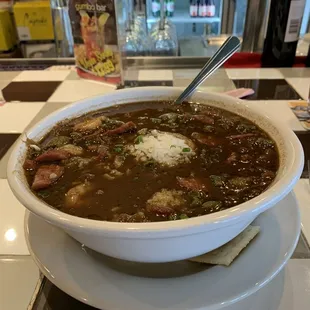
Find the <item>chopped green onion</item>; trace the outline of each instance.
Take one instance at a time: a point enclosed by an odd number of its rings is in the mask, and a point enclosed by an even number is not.
[[[188,216],[185,214],[180,214],[179,219],[188,219]]]
[[[184,148],[183,147],[182,152],[190,152],[192,150],[189,148]]]
[[[144,136],[141,135],[137,136],[137,137],[134,142],[136,143],[134,144],[138,144],[143,143],[143,137]]]
[[[49,195],[50,194],[49,191],[45,190],[42,190],[38,192],[37,195],[44,199],[45,197],[46,199]]]
[[[177,220],[178,218],[177,214],[175,212],[174,214],[170,214],[168,217],[169,220]]]
[[[163,121],[161,119],[153,118],[151,118],[151,121],[156,124],[159,124]]]
[[[121,153],[123,150],[123,146],[119,145],[114,148],[114,152],[119,153]]]

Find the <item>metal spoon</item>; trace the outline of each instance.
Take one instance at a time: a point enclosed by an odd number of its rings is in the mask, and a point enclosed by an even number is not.
[[[189,85],[176,100],[175,103],[180,104],[190,96],[196,89],[200,85],[213,73],[228,59],[237,51],[240,46],[240,40],[234,36],[230,36],[223,44],[210,60],[207,62],[199,73]]]

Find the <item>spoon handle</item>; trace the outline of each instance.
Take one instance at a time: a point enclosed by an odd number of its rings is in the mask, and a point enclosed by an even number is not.
[[[230,36],[208,62],[207,62],[199,73],[189,85],[176,100],[176,103],[180,104],[192,94],[198,86],[202,84],[210,75],[228,59],[235,53],[240,46],[240,40],[234,36]]]

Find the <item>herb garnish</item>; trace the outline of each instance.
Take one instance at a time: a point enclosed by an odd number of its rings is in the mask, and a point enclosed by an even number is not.
[[[134,142],[136,143],[134,144],[138,144],[143,143],[143,137],[144,136],[141,135],[137,136],[137,137]]]

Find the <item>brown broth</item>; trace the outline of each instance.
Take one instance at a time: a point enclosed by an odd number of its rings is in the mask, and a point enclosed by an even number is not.
[[[29,147],[25,169],[29,185],[33,187],[33,192],[48,204],[66,213],[82,217],[98,220],[134,222],[160,221],[180,219],[208,214],[229,208],[253,198],[263,192],[272,183],[278,168],[279,157],[274,141],[262,130],[249,120],[227,111],[209,106],[187,103],[177,106],[169,102],[146,102],[144,103],[133,103],[96,111],[76,119],[65,121],[55,126],[52,131],[37,144],[41,150],[37,151]],[[141,163],[128,151],[127,146],[142,143],[146,136],[137,132],[143,128],[154,129],[168,133],[179,133],[195,143],[195,155],[187,162],[171,167],[164,166],[151,159]],[[172,190],[169,195],[177,191],[178,203],[156,202],[155,206],[147,201],[155,194],[163,189]],[[59,148],[68,143],[83,148],[83,154],[78,156],[59,153]],[[103,115],[107,117],[95,128],[84,131],[74,129],[87,120],[94,120]],[[122,127],[123,123],[133,122],[137,129],[131,128],[128,132],[116,133],[112,130]],[[120,167],[115,167],[116,156],[125,158]],[[77,194],[69,195],[68,191],[78,185]],[[168,113],[177,113],[168,119],[162,116]],[[123,175],[118,176],[110,171],[115,169]],[[39,160],[42,153],[47,159]],[[59,155],[71,158],[58,159]],[[183,148],[182,152],[188,152],[188,148]],[[46,174],[52,178],[46,181]],[[107,173],[111,178],[107,179]]]

